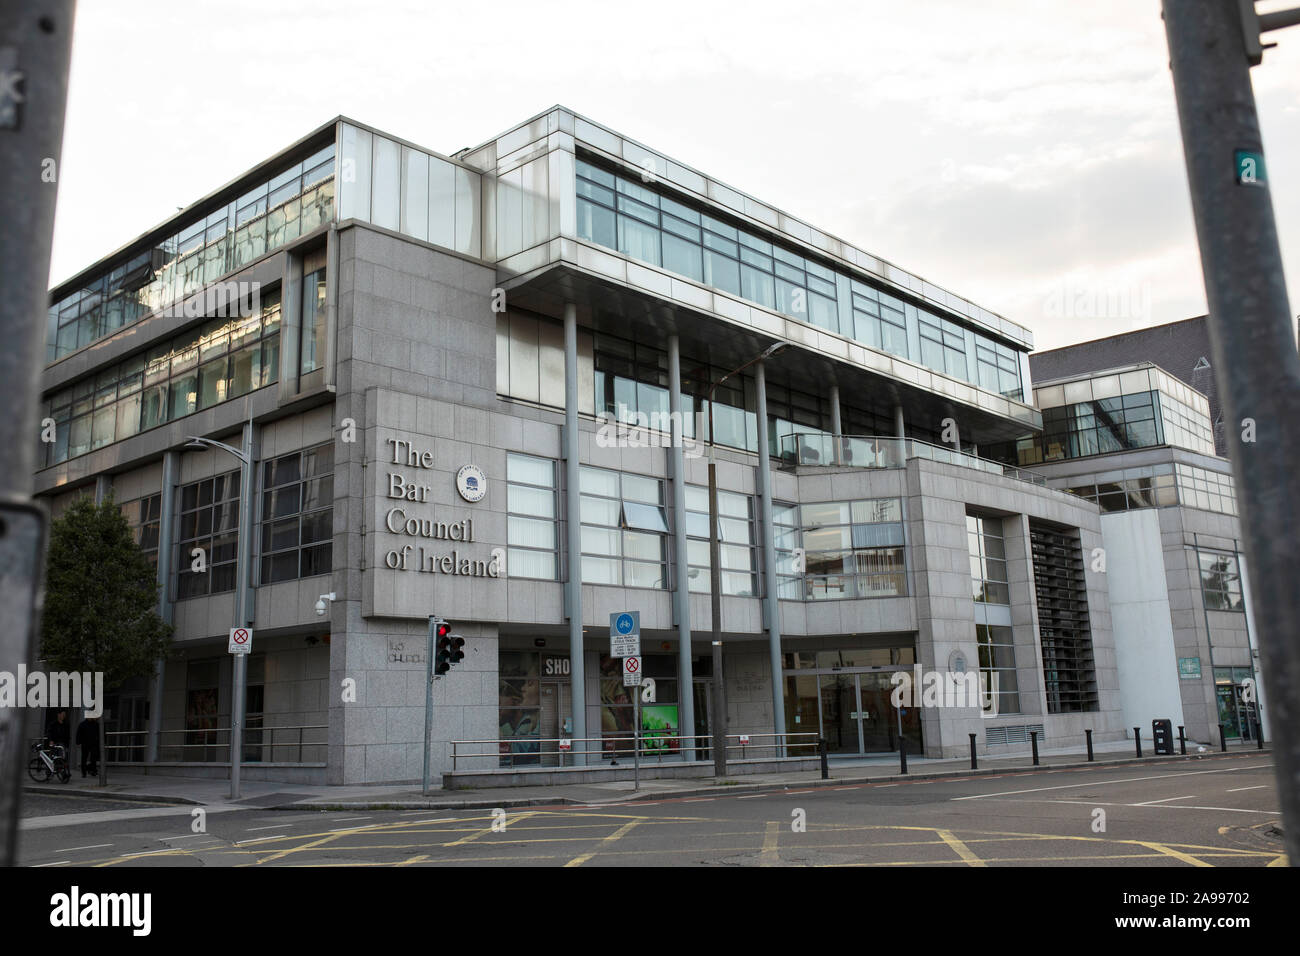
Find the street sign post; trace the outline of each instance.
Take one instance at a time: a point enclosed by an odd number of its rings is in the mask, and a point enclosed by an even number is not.
[[[633,735],[634,751],[634,791],[639,790],[639,770],[640,704],[641,694],[633,691],[634,717]],[[642,683],[642,659],[638,656],[630,656],[623,659],[623,686],[628,687],[639,687]]]
[[[640,655],[640,623],[638,611],[611,612],[610,624],[611,657],[634,657]]]
[[[230,630],[228,645],[228,654],[247,655],[251,653],[253,629],[244,627],[235,627]]]

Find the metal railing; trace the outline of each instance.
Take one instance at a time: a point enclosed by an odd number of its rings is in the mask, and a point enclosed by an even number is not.
[[[623,759],[659,764],[682,761],[684,752],[693,750],[696,762],[711,761],[713,735],[674,735],[647,731],[639,736],[629,733],[583,738],[544,738],[534,737],[451,741],[452,771],[458,770],[458,761],[496,759],[498,769],[515,769],[520,766],[546,768],[575,766],[578,756],[586,757],[588,766],[599,766],[598,761],[609,761],[614,764]],[[726,735],[727,759],[775,758],[789,756],[816,756],[818,733],[763,733]],[[480,748],[466,752],[465,747]]]
[[[863,468],[902,468],[909,459],[917,458],[966,467],[1023,481],[1040,486],[1046,486],[1046,478],[1041,475],[953,449],[915,439],[878,436],[830,435],[822,433],[792,433],[778,438],[779,460],[788,467],[814,465]]]
[[[328,725],[278,725],[245,728],[244,733],[242,764],[276,762],[276,748],[295,748],[297,759],[281,758],[283,763],[303,763],[303,748],[326,748],[328,739],[306,740],[303,735],[308,731],[328,731]],[[186,735],[193,739],[177,743],[159,740],[159,763],[201,762],[208,763],[228,763],[230,759],[230,744],[231,726],[197,729],[168,729],[159,731],[160,738],[169,735]],[[107,731],[105,749],[110,754],[126,751],[147,751],[150,730]],[[109,762],[142,762],[119,756],[109,756]],[[164,752],[181,752],[180,759],[163,759]],[[262,751],[269,751],[270,759],[262,759]],[[219,756],[209,757],[207,751],[216,750]],[[275,739],[287,735],[289,739]],[[197,750],[203,755],[194,755]]]

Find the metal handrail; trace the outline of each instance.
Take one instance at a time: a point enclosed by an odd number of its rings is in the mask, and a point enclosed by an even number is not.
[[[267,748],[273,752],[276,747],[298,747],[298,763],[302,763],[302,748],[327,746],[328,740],[308,741],[303,740],[304,731],[317,730],[328,731],[328,725],[275,725],[244,728],[245,747],[254,749]],[[229,735],[232,729],[229,725],[209,728],[175,728],[158,730],[159,736],[181,734],[226,735],[226,739],[195,743],[160,743],[160,750],[163,746],[175,750],[221,748],[226,750],[226,758],[228,762],[230,744]],[[131,750],[146,746],[151,730],[106,731],[105,738],[142,737],[142,742],[109,743],[106,739],[105,751]],[[274,738],[277,731],[297,731],[297,739],[277,742]],[[249,734],[268,734],[270,739],[249,743]]]
[[[831,435],[819,432],[793,432],[778,438],[779,459],[788,464],[870,468],[902,468],[907,460],[917,458],[947,463],[1000,475],[1040,486],[1047,485],[1044,476],[965,452],[916,439],[885,436]]]
[[[450,741],[453,773],[459,760],[488,758],[509,759],[509,769],[514,769],[517,758],[538,759],[545,757],[558,757],[560,767],[565,766],[565,758],[583,755],[589,758],[616,759],[626,756],[656,759],[662,765],[664,756],[681,757],[684,750],[710,751],[713,735],[685,735],[644,732],[640,735],[624,732],[597,737],[575,738],[551,738],[529,737],[455,740]],[[728,754],[739,751],[740,759],[746,759],[752,751],[772,751],[777,758],[792,748],[809,747],[815,750],[818,734],[814,732],[729,734],[726,749]],[[480,745],[492,748],[468,753],[462,752],[461,746]],[[529,749],[521,751],[513,749],[515,744],[527,744]],[[659,745],[675,743],[679,746],[675,751]],[[771,743],[757,743],[763,739],[771,739]],[[560,747],[563,742],[569,743],[568,749]],[[595,748],[578,745],[597,744]],[[691,742],[687,747],[681,745],[686,741]],[[555,747],[541,747],[552,743]]]

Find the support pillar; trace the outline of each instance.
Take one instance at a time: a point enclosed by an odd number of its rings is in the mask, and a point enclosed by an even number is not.
[[[160,506],[157,575],[159,590],[157,609],[160,617],[167,624],[173,623],[173,606],[170,596],[170,580],[173,568],[176,503],[176,489],[179,478],[180,452],[172,450],[164,454]],[[146,758],[149,763],[158,762],[160,753],[165,683],[165,661],[159,660],[151,687],[148,743]]]
[[[767,436],[767,409],[765,383],[765,363],[760,361],[754,364],[759,436],[757,486],[760,501],[762,542],[765,568],[764,623],[769,645],[772,696],[774,711],[774,733],[782,734],[786,733],[778,587],[777,562],[773,527],[770,458]]]
[[[571,673],[571,703],[573,711],[573,739],[587,738],[586,716],[585,651],[584,647],[581,578],[580,476],[578,412],[579,403],[578,388],[577,313],[576,304],[569,302],[564,305],[565,379],[565,423],[563,437],[565,466],[566,514],[566,557],[567,561],[566,608],[569,618]],[[576,764],[587,764],[587,743],[575,747],[574,757]]]
[[[673,549],[674,553],[673,592],[673,605],[678,637],[678,684],[679,734],[692,735],[695,727],[690,615],[689,565],[686,523],[685,476],[683,440],[684,435],[681,390],[679,337],[673,334],[668,340],[670,418],[672,431],[669,455],[671,470],[671,489],[674,519]],[[680,749],[684,760],[689,761],[696,759],[693,740],[689,746],[683,741]]]

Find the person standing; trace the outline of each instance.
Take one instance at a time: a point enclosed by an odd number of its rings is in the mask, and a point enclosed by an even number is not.
[[[86,717],[79,725],[76,732],[76,741],[81,757],[81,774],[83,778],[89,774],[93,776],[98,774],[98,765],[100,757],[100,744],[98,718]]]
[[[67,720],[67,713],[66,709],[60,709],[46,727],[46,737],[53,744],[62,745],[66,751],[70,742],[70,726]]]

